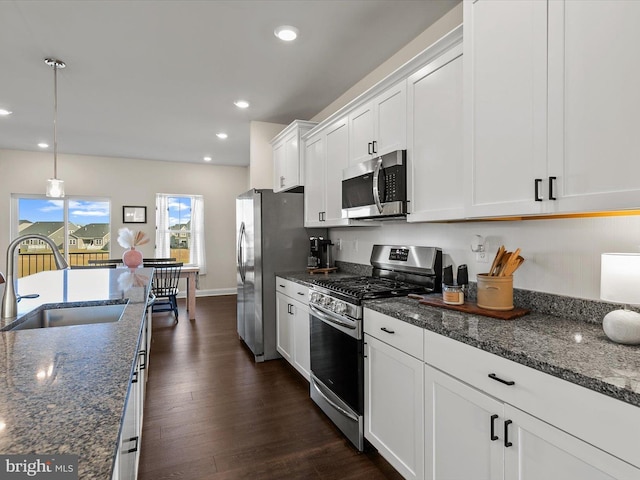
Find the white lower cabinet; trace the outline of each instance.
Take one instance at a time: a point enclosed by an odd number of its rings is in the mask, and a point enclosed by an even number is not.
[[[424,479],[424,397],[422,347],[422,333],[420,328],[370,310],[365,310],[364,318],[365,342],[365,406],[364,411],[365,437],[393,467],[407,479]],[[416,340],[421,341],[416,346]],[[409,352],[420,357],[412,356]]]
[[[425,409],[426,447],[425,470],[427,479],[442,480],[475,479],[535,480],[548,479],[577,480],[638,479],[640,471],[623,461],[516,408],[475,389],[427,365],[425,369]]]
[[[112,476],[112,480],[135,480],[138,474],[143,420],[144,403],[146,391],[147,372],[151,337],[151,330],[150,315],[147,311],[141,333],[136,360],[136,365],[130,382],[129,391],[124,411],[118,445]]]
[[[277,351],[309,381],[310,377],[310,333],[308,299],[308,288],[277,276],[276,283],[276,317]]]
[[[637,448],[629,445],[637,445],[640,410],[636,407],[430,331],[425,331],[425,464],[426,478],[431,480],[484,479],[525,480],[553,479],[572,480],[640,479]]]
[[[485,480],[502,478],[504,452],[503,446],[496,437],[503,408],[502,404],[493,398],[480,392],[425,364],[425,470],[427,479],[451,480],[466,479]],[[494,428],[493,437],[491,430],[492,424]]]

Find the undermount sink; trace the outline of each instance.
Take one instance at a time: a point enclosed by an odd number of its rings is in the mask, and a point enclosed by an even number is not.
[[[99,305],[56,308],[43,308],[26,315],[22,321],[14,327],[9,329],[12,331],[31,329],[58,327],[76,325],[82,325],[117,322],[121,318],[127,303],[121,303],[117,304]]]

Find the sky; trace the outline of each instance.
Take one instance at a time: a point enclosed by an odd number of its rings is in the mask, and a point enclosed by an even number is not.
[[[64,200],[46,199],[34,199],[20,198],[18,207],[20,220],[28,220],[32,222],[43,221],[64,221]],[[67,201],[69,202],[69,222],[79,225],[84,225],[92,223],[109,223],[110,219],[109,212],[109,202],[84,201],[72,199]]]
[[[187,197],[171,197],[169,200],[169,225],[172,226],[178,224],[186,224],[191,218],[191,198]]]

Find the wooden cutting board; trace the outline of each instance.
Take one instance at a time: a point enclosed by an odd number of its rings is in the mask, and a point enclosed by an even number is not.
[[[465,302],[463,305],[456,305],[446,304],[441,297],[435,297],[423,298],[419,300],[420,304],[453,310],[471,314],[480,315],[503,320],[510,320],[521,317],[529,313],[529,310],[517,307],[512,310],[505,311],[491,310],[481,308],[477,306],[477,304]]]
[[[337,271],[337,267],[314,268],[312,268],[308,267],[307,270],[309,274],[321,273],[326,275],[327,274]]]

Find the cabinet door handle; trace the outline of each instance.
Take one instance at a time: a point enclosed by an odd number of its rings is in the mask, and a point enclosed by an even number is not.
[[[513,444],[509,441],[508,437],[509,425],[513,423],[511,420],[506,420],[504,423],[504,446],[507,447],[511,447]]]
[[[280,178],[280,187],[284,187],[285,185],[285,178],[286,177],[282,176]]]
[[[387,329],[386,327],[381,327],[381,330],[385,332],[390,334],[394,334],[395,332],[395,331]]]
[[[372,151],[373,146],[372,142],[369,142],[368,145],[368,153],[370,156],[373,152]]]
[[[373,147],[373,153],[376,154],[377,152],[377,141],[373,141],[372,143]]]
[[[497,377],[495,373],[492,373],[488,374],[488,377],[499,382],[509,386],[515,385],[515,382],[513,381],[501,379],[502,378]]]
[[[494,441],[499,439],[499,438],[495,433],[495,420],[499,418],[500,417],[496,414],[495,414],[490,417],[490,437],[491,441]]]
[[[550,200],[557,200],[557,199],[554,194],[553,189],[554,184],[557,177],[554,176],[550,176],[548,181],[549,199]]]
[[[540,185],[542,181],[542,179],[535,179],[534,182],[534,189],[535,191],[534,196],[534,200],[537,201],[543,201],[543,200],[540,195]]]
[[[146,368],[147,360],[147,354],[146,350],[140,350],[139,353],[139,357],[141,361],[141,363],[139,366],[139,370],[147,369]]]
[[[128,442],[135,441],[135,446],[123,452],[124,453],[133,453],[137,451],[138,450],[139,436],[134,436],[124,441]]]

